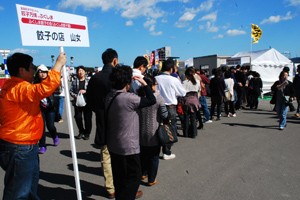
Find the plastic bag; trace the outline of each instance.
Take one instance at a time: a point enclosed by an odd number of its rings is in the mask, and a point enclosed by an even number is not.
[[[79,92],[77,97],[76,104],[77,107],[84,107],[86,104],[83,94]]]

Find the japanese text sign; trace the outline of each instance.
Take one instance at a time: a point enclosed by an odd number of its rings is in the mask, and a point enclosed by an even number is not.
[[[89,40],[88,33],[87,18],[82,16],[70,14],[44,9],[21,5],[16,4],[20,29],[21,33],[22,43],[25,46],[68,46],[85,47],[89,47]]]

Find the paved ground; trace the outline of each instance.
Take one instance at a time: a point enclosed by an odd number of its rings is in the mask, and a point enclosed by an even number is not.
[[[142,183],[140,187],[144,194],[142,199],[149,200],[180,200],[184,199],[189,200],[293,200],[300,199],[300,144],[299,119],[293,117],[294,112],[288,112],[288,127],[282,131],[278,131],[278,120],[270,105],[268,100],[260,100],[259,110],[239,110],[236,118],[222,117],[220,121],[215,121],[211,124],[205,124],[204,130],[200,130],[196,139],[179,137],[179,142],[174,145],[173,152],[177,155],[174,160],[165,161],[161,159],[156,185],[149,187]],[[42,200],[58,199],[56,200],[76,199],[76,194],[68,132],[67,123],[64,114],[64,123],[57,124],[60,140],[60,145],[56,147],[52,145],[52,139],[47,137],[48,150],[44,155],[40,155],[40,176],[39,195]],[[81,140],[76,140],[76,144],[82,191],[82,199],[105,199],[104,181],[99,160],[99,149],[93,145],[95,126],[93,126],[91,139],[87,141]],[[0,168],[0,196],[2,196],[4,171]],[[77,134],[77,127],[74,132]]]

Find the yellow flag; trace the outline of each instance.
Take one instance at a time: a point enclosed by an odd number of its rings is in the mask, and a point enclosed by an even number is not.
[[[255,24],[251,24],[252,26],[252,28],[251,37],[255,40],[251,43],[258,43],[258,39],[260,39],[262,34],[262,30],[256,25]]]

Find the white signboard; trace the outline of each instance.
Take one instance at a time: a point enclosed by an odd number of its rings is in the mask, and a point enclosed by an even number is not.
[[[38,8],[16,4],[17,11],[21,35],[22,41],[22,46],[59,46],[64,47],[68,46],[85,47],[89,47],[89,40],[88,33],[87,18],[82,16],[70,14]]]

